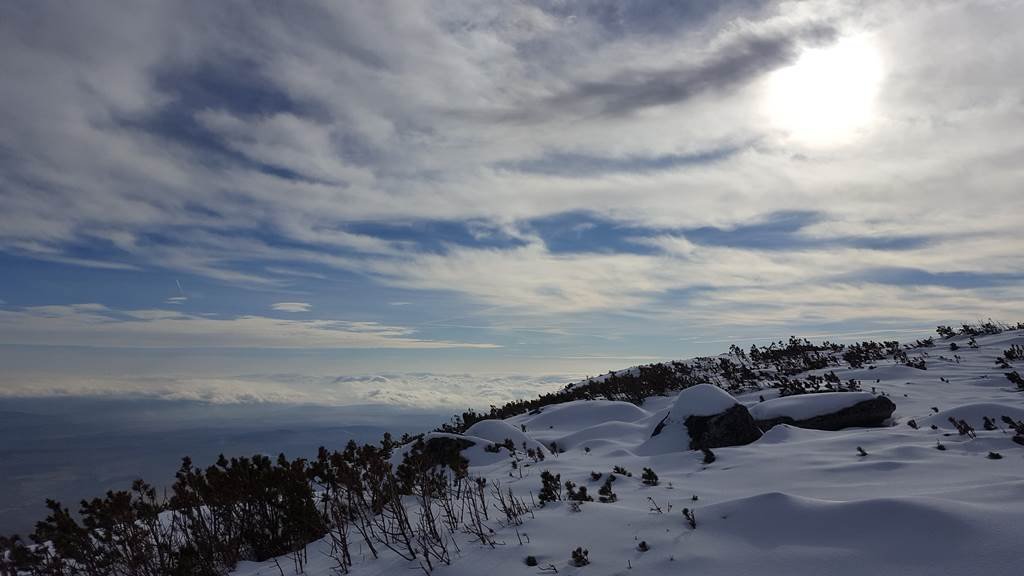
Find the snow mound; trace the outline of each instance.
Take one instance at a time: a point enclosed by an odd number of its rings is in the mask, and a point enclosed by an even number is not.
[[[690,416],[708,416],[718,414],[727,410],[739,402],[727,392],[712,384],[704,383],[682,390],[669,410],[673,419],[681,422]]]
[[[918,498],[880,498],[841,502],[796,496],[775,492],[725,502],[707,507],[703,511],[708,520],[706,528],[708,532],[721,531],[722,538],[739,539],[763,549],[776,549],[782,547],[812,547],[824,551],[844,550],[885,563],[897,561],[925,562],[943,553],[935,547],[935,539],[951,542],[963,537],[972,527],[964,520],[972,515],[966,506],[936,499]]]
[[[578,400],[545,407],[540,414],[520,416],[510,420],[515,425],[526,424],[528,434],[550,428],[564,432],[578,431],[590,426],[610,421],[633,422],[648,417],[650,413],[628,402],[600,400]]]
[[[654,424],[648,429],[647,438],[636,450],[637,455],[650,455],[691,450],[690,445],[691,437],[684,421],[691,416],[709,416],[721,413],[740,403],[719,387],[705,383],[688,388],[679,393],[675,400],[662,418],[654,418]]]
[[[779,424],[766,431],[757,442],[760,444],[771,444],[794,443],[816,440],[827,437],[831,434],[831,432],[815,430],[797,427],[786,424]]]
[[[798,421],[833,413],[864,401],[872,400],[876,397],[868,392],[830,392],[789,396],[766,401],[748,407],[751,414],[756,420],[767,420],[784,417],[788,417]]]
[[[983,509],[974,504],[943,497],[884,497],[842,501],[803,497],[776,492],[727,501],[698,510],[698,528],[689,544],[694,547],[701,546],[706,553],[686,560],[690,572],[706,574],[812,574],[853,575],[866,573],[891,575],[976,574],[1015,572],[1019,558],[1012,553],[1015,537],[1013,526],[1020,507],[1009,510]]]
[[[504,420],[491,419],[479,421],[467,429],[465,434],[487,440],[491,443],[498,444],[504,443],[508,439],[512,440],[517,450],[522,448],[524,444],[529,448],[545,450],[543,444],[531,438],[520,429],[511,425]]]
[[[634,446],[644,441],[649,427],[643,424],[613,421],[589,427],[557,439],[556,443],[560,448],[568,450],[585,445],[592,448],[599,443],[600,445]]]
[[[939,427],[952,429],[953,425],[949,421],[950,416],[964,421],[981,431],[983,424],[983,418],[988,417],[994,420],[999,427],[1006,427],[1000,418],[1005,415],[1017,420],[1024,420],[1024,409],[1016,406],[994,403],[973,403],[941,411],[918,422],[927,426],[934,425]]]

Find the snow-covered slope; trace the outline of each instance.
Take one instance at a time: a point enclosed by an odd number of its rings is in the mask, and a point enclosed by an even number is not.
[[[977,338],[979,348],[970,350],[960,338],[959,361],[941,339],[928,351],[927,371],[881,361],[872,368],[834,368],[839,378],[862,380],[864,390],[887,395],[897,404],[892,426],[827,432],[778,425],[750,445],[715,449],[717,460],[709,466],[678,437],[673,449],[644,450],[652,429],[667,413],[695,413],[729,406],[732,397],[689,391],[701,401],[686,403],[685,396],[649,398],[641,407],[619,402],[579,401],[546,407],[538,413],[474,425],[468,435],[493,443],[510,437],[515,443],[556,444],[563,451],[538,462],[527,460],[514,471],[508,453],[495,454],[472,448],[470,474],[499,480],[529,502],[537,496],[543,469],[596,492],[616,465],[631,471],[632,477],[619,475],[613,485],[618,500],[611,503],[585,502],[576,511],[566,502],[553,502],[535,511],[516,531],[493,522],[497,547],[474,544],[468,535],[456,534],[460,549],[450,566],[436,566],[434,573],[447,576],[505,576],[544,573],[541,569],[551,564],[559,574],[604,575],[861,575],[1012,574],[1024,569],[1024,447],[1014,443],[1000,416],[1024,419],[1024,395],[1010,384],[993,361],[1011,344],[1024,344],[1024,333],[1017,331]],[[420,567],[387,554],[374,561],[357,545],[352,575],[403,574]],[[325,540],[310,545],[307,575],[332,575]],[[813,412],[872,396],[867,392],[822,396],[797,408]],[[274,562],[240,564],[234,576],[280,576]],[[579,546],[589,550],[590,565],[571,566],[569,553]],[[958,434],[949,418],[964,419],[976,429],[976,438]],[[654,469],[660,484],[646,486],[640,479],[642,469]],[[763,392],[736,398],[756,412]],[[795,409],[779,399],[759,410]],[[693,511],[697,528],[692,528],[682,514],[684,507]],[[982,417],[999,422],[999,429],[983,430]],[[538,567],[524,565],[526,556],[536,557]],[[281,560],[283,574],[290,574],[291,563]],[[990,451],[1003,458],[988,459]]]

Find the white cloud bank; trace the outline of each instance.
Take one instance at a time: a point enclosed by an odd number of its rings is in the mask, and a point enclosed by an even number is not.
[[[466,408],[486,409],[489,404],[501,404],[521,398],[529,398],[556,390],[580,377],[567,375],[402,373],[382,373],[344,376],[292,374],[255,374],[212,377],[175,375],[134,377],[52,376],[44,377],[0,375],[0,397],[49,397],[72,396],[135,397],[165,400],[185,400],[221,404],[262,403],[312,404],[334,406],[377,404],[383,405],[442,409],[453,414]]]

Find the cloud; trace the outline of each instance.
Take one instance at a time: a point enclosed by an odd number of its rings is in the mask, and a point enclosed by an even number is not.
[[[276,311],[296,313],[309,312],[312,308],[312,304],[301,302],[279,302],[271,305],[271,308]]]
[[[271,266],[266,268],[266,271],[272,274],[287,276],[291,276],[299,278],[315,279],[322,280],[327,278],[324,274],[282,267]]]
[[[588,70],[588,81],[569,73],[589,61],[592,46],[606,45],[606,22],[594,30],[522,4],[501,10],[409,8],[384,3],[338,9],[312,4],[285,16],[256,9],[245,14],[246,26],[212,30],[235,16],[214,6],[154,7],[129,14],[77,9],[56,11],[44,4],[7,14],[2,70],[17,81],[0,94],[8,111],[0,134],[5,172],[4,199],[6,214],[0,244],[8,249],[29,241],[63,253],[99,234],[138,238],[153,230],[177,230],[159,240],[119,244],[136,258],[241,284],[260,280],[195,259],[160,260],[159,249],[198,232],[221,230],[235,236],[265,230],[296,243],[371,253],[393,251],[397,246],[344,229],[352,220],[430,217],[504,219],[504,206],[463,201],[464,190],[490,188],[488,172],[466,171],[463,166],[520,163],[552,150],[557,154],[586,154],[584,150],[558,150],[588,141],[587,129],[547,134],[532,145],[507,149],[495,132],[536,133],[529,127],[500,127],[471,119],[485,101],[520,110],[533,110],[554,92],[575,90],[554,80],[564,78],[591,86],[592,97],[611,102],[632,100],[607,88],[632,89],[623,79],[647,69],[650,52],[675,52],[680,59],[639,92],[653,94],[655,85],[682,76],[725,75],[740,83],[755,70],[727,73],[729,59],[757,57],[744,43],[761,34],[791,44],[788,31],[817,26],[795,18],[787,25],[746,22],[741,32],[722,32],[711,56],[695,49],[704,45],[704,32],[674,43],[664,38],[641,52],[638,38],[626,36],[606,46],[628,58],[600,58],[634,71]],[[556,42],[569,60],[538,58],[532,71],[516,53],[536,42]],[[692,150],[632,150],[606,159],[614,167],[620,158],[689,158],[703,149]],[[253,41],[242,29],[260,31],[262,61],[245,63],[244,48]],[[46,109],[63,111],[45,130],[31,119]],[[31,39],[50,32],[66,40],[52,49]],[[508,186],[519,188],[530,182],[510,176]],[[629,11],[634,22],[648,21],[640,11]],[[383,42],[389,35],[410,39],[402,43]],[[530,213],[547,212],[530,200]],[[473,86],[473,95],[452,86]],[[631,130],[639,138],[647,125]],[[506,87],[523,85],[522,94]],[[340,86],[348,97],[336,98]]]
[[[214,377],[181,375],[130,377],[48,376],[44,379],[0,374],[0,397],[27,397],[96,396],[115,398],[143,398],[225,404],[274,403],[338,406],[383,405],[387,406],[443,409],[445,413],[470,407],[485,409],[485,404],[499,404],[555,391],[571,381],[580,379],[581,375],[503,373],[499,374],[429,373],[384,372],[341,376],[297,374],[245,374]]]
[[[711,322],[775,322],[782,318],[865,317],[875,314],[973,313],[983,308],[1004,310],[1019,283],[1006,272],[1022,269],[1018,215],[1024,212],[1018,161],[1024,151],[1021,109],[1021,5],[947,2],[939,9],[907,3],[725,3],[687,2],[481,3],[379,2],[344,5],[311,2],[284,13],[264,5],[241,13],[213,3],[88,6],[42,3],[0,7],[0,195],[0,250],[32,259],[131,273],[169,269],[236,286],[269,291],[342,276],[382,288],[440,292],[493,320],[512,313],[568,322],[583,314],[645,314],[652,326],[670,322],[664,310]],[[814,148],[795,141],[774,123],[764,95],[766,79],[811,46],[824,47],[852,32],[871,37],[889,70],[878,97],[876,122],[843,146]],[[193,323],[196,317],[127,320],[110,310],[94,328],[101,332],[136,322],[160,323],[179,339],[146,334],[144,341],[185,340],[194,325],[221,334],[213,340],[250,342],[233,331],[250,322],[275,346],[287,341],[281,321],[253,315]],[[368,336],[348,324],[288,324],[307,341],[427,346],[402,330]],[[856,290],[908,306],[906,310],[850,295]],[[570,226],[560,235],[537,225],[541,219]],[[594,216],[590,224],[559,217],[583,213]],[[17,310],[25,331],[36,313]],[[604,316],[601,332],[610,333],[618,320]],[[387,301],[411,301],[413,296],[387,294]]]
[[[1024,293],[1020,286],[966,290],[937,286],[897,286],[852,282],[815,285],[793,285],[776,289],[752,287],[726,291],[708,292],[691,301],[686,310],[663,310],[665,314],[687,322],[696,330],[720,326],[757,327],[771,330],[783,326],[834,326],[855,321],[877,325],[904,326],[915,323],[917,327],[933,328],[936,323],[966,321],[981,318],[1016,318],[1021,311],[1015,303]]]
[[[791,244],[796,249],[782,249],[777,229],[752,227],[751,237],[741,238],[736,247],[694,243],[682,234],[658,234],[633,238],[633,242],[650,245],[651,252],[553,252],[538,238],[527,246],[504,249],[456,247],[444,253],[417,256],[405,261],[377,261],[367,265],[386,284],[418,290],[455,290],[488,307],[492,315],[509,314],[535,318],[576,316],[597,313],[642,315],[654,323],[664,322],[668,316],[697,318],[713,323],[716,313],[722,324],[776,322],[785,319],[818,323],[829,317],[834,321],[852,321],[883,317],[924,320],[922,309],[945,318],[1014,315],[1013,294],[1020,290],[1020,276],[1005,272],[993,274],[987,270],[1017,270],[1024,265],[1024,258],[1014,245],[995,241],[999,234],[952,240],[909,244],[896,250],[867,245],[857,240],[810,242],[798,237]],[[932,286],[954,287],[959,290],[932,290]],[[774,241],[757,243],[756,238],[765,235]],[[914,270],[911,274],[886,271]],[[824,302],[831,302],[826,315]]]
[[[746,33],[721,43],[709,57],[694,65],[675,66],[652,70],[649,65],[642,68],[619,70],[611,77],[593,81],[585,81],[539,104],[536,108],[547,114],[560,116],[565,114],[621,116],[636,113],[648,108],[680,104],[698,96],[736,88],[767,72],[794,62],[801,47],[810,39],[814,45],[833,41],[837,30],[825,24],[815,24],[805,29],[786,29],[764,33]]]
[[[0,310],[0,344],[47,346],[83,346],[103,348],[227,348],[346,349],[392,348],[403,349],[494,348],[494,344],[418,339],[413,329],[370,322],[319,319],[311,320],[284,320],[252,315],[226,318],[187,314],[173,310],[115,310],[99,304],[41,306]]]
[[[566,176],[586,175],[590,176],[620,172],[646,172],[671,169],[693,165],[708,164],[731,156],[740,150],[735,148],[701,151],[688,154],[670,154],[655,156],[605,157],[574,153],[552,153],[539,157],[508,163],[497,164],[496,168],[539,174]]]

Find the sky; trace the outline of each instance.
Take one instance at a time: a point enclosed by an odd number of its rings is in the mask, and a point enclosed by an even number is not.
[[[213,402],[385,403],[422,407],[483,406],[552,389],[572,379],[656,360],[683,358],[796,334],[838,340],[920,337],[939,323],[1023,319],[1024,241],[1021,236],[1024,117],[1023,4],[1010,2],[535,1],[463,2],[5,2],[0,5],[0,348],[0,396],[75,396],[134,397]]]

